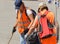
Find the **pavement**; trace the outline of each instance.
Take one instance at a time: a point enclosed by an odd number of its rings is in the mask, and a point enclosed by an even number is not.
[[[14,0],[0,0],[0,44],[8,44],[8,40],[9,40],[11,36],[11,32],[16,20],[16,13],[14,7]],[[56,13],[56,8],[54,2],[53,2],[50,4],[49,5],[46,1],[47,5],[52,12],[54,12],[55,15],[59,23],[60,26],[60,19],[59,21],[60,17],[60,15],[59,17],[60,13],[60,8],[57,8],[57,16]],[[26,6],[31,8],[35,10],[36,11],[37,11],[38,5],[40,2],[36,1],[24,1],[24,2]],[[19,36],[18,32],[16,32],[13,37],[10,43],[11,44],[19,44]],[[57,44],[60,44],[60,40],[59,43]]]

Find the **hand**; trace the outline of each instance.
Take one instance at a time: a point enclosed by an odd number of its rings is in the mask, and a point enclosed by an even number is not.
[[[28,36],[28,35],[27,33],[24,37],[26,40]]]
[[[16,27],[13,27],[12,34],[15,32],[16,32]]]
[[[55,27],[54,26],[53,33],[56,34],[58,32],[56,30],[58,29]]]

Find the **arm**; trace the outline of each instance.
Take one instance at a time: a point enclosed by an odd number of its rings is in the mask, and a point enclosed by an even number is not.
[[[54,21],[55,23],[54,19],[55,21],[54,16],[54,15],[51,11],[47,16],[48,19],[50,23],[54,25]],[[56,33],[56,26],[54,26],[53,33],[57,34]]]
[[[30,28],[27,34],[28,35],[29,35],[33,32],[34,28],[36,28],[38,24],[38,16],[36,16],[36,17],[33,24]]]
[[[27,11],[27,14],[29,18],[31,21],[31,22],[27,28],[30,28],[32,25],[34,21],[33,15],[31,10],[29,8]]]
[[[14,26],[12,32],[12,36],[14,33],[15,31],[16,33],[16,29],[18,22],[18,20],[17,20],[15,25]]]
[[[19,10],[17,10],[16,13],[17,13],[16,22],[14,26],[15,27],[17,27],[18,21],[18,16]]]
[[[18,12],[20,11],[17,11],[16,23],[15,24],[12,31],[12,36],[15,31],[16,33],[16,28],[18,24]]]
[[[18,20],[16,20],[16,22],[14,26],[16,29],[18,22]]]
[[[31,22],[28,27],[29,29],[31,27],[34,21],[33,15],[31,15],[33,14],[29,15],[29,17],[31,21]]]

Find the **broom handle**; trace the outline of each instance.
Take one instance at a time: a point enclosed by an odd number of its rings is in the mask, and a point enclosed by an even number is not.
[[[12,41],[13,34],[12,34],[8,42],[8,44],[10,44],[11,39]]]

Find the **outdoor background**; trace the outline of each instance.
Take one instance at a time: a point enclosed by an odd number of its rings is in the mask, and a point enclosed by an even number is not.
[[[9,39],[11,36],[11,32],[16,20],[16,14],[14,6],[14,0],[0,0],[0,44],[7,44]],[[56,13],[56,8],[54,2],[53,2],[50,4],[47,3],[47,1],[48,0],[45,0],[45,1],[47,4],[49,8],[53,13],[54,11],[55,16],[56,16],[60,26],[60,8],[57,8],[57,16]],[[24,1],[24,2],[26,6],[31,8],[35,10],[36,11],[37,11],[38,5],[41,1],[40,0],[38,1]],[[19,37],[18,32],[16,32],[13,37],[10,44],[19,44]],[[60,44],[60,40],[59,43],[57,44]]]

